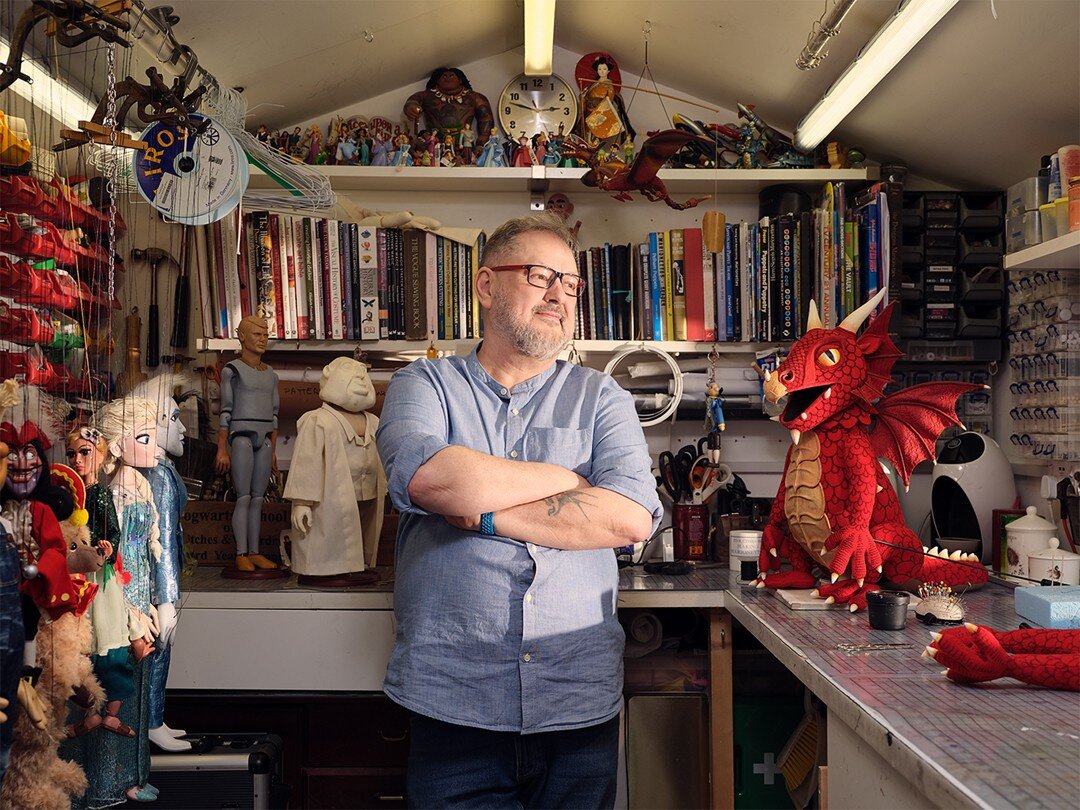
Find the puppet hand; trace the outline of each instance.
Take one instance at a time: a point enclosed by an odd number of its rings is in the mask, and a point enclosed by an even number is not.
[[[142,638],[132,640],[129,646],[132,655],[137,663],[155,651],[154,645]]]
[[[291,523],[293,530],[302,535],[307,535],[310,531],[312,523],[312,515],[311,508],[305,504],[294,503],[291,512]]]
[[[763,529],[761,547],[759,555],[759,572],[765,573],[775,570],[779,570],[781,566],[781,557],[786,555],[788,542],[782,528],[770,523]]]
[[[0,697],[0,724],[5,723],[8,719],[6,714],[2,710],[6,708],[9,704],[9,702],[6,698]]]
[[[231,467],[231,460],[229,455],[224,449],[218,449],[215,460],[215,469],[219,474],[223,474],[229,471]]]
[[[471,516],[444,516],[444,519],[451,525],[464,531],[479,532],[481,515],[473,515]]]
[[[157,640],[162,647],[166,647],[172,644],[175,638],[175,633],[178,621],[178,613],[176,604],[168,601],[157,606],[158,621],[160,629]]]
[[[96,545],[99,550],[106,559],[112,555],[114,547],[110,541],[104,540],[99,540]]]
[[[834,581],[850,567],[850,575],[861,587],[869,572],[874,572],[870,580],[876,580],[882,566],[882,558],[876,544],[870,535],[868,528],[845,527],[833,531],[825,541],[825,549],[836,553],[830,565]]]
[[[973,623],[943,631],[924,652],[946,668],[945,676],[951,680],[963,683],[973,683],[993,680],[1010,674],[1011,659],[991,632]]]

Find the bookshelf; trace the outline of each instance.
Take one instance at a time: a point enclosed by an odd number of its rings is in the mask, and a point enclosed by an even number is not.
[[[519,168],[458,167],[454,168],[419,167],[319,166],[310,167],[328,180],[335,191],[452,192],[473,192],[486,193],[545,189],[553,191],[593,191],[579,182],[587,170],[541,166]],[[755,194],[767,186],[784,183],[818,186],[830,181],[871,182],[878,178],[877,167],[835,170],[825,169],[663,169],[658,175],[671,192],[698,191],[716,186],[721,194]],[[254,189],[275,189],[279,187],[272,178],[252,165],[249,186]]]
[[[1043,243],[1005,256],[1004,265],[1006,269],[1080,269],[1080,231],[1073,231]]]

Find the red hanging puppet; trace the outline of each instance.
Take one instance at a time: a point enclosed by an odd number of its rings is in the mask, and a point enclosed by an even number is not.
[[[793,442],[786,459],[783,477],[763,536],[758,587],[783,588],[815,588],[814,565],[826,566],[833,581],[818,587],[814,595],[858,610],[866,607],[866,592],[879,589],[880,581],[911,590],[926,581],[942,582],[955,588],[985,584],[988,575],[974,554],[952,559],[926,553],[917,535],[904,524],[900,505],[877,458],[890,460],[907,486],[912,469],[921,461],[933,458],[936,440],[945,427],[959,425],[954,406],[959,397],[982,386],[956,383],[925,383],[882,397],[894,363],[902,354],[887,335],[891,304],[858,336],[858,329],[884,298],[884,289],[832,329],[824,329],[812,301],[805,335],[792,346],[788,357],[772,374],[766,373],[764,391],[770,403],[787,398],[779,422],[791,431]],[[790,560],[791,570],[780,571],[782,557]]]

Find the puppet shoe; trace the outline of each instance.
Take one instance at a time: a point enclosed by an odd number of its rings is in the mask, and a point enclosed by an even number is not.
[[[72,703],[81,708],[88,710],[94,707],[94,699],[89,690],[84,685],[80,684],[72,687],[73,693],[69,699]]]
[[[255,565],[251,560],[249,555],[238,555],[236,558],[235,565],[238,571],[250,572],[255,570]]]
[[[158,797],[158,793],[148,790],[148,786],[135,786],[128,789],[125,793],[129,800],[140,802],[154,802]]]
[[[19,680],[17,691],[19,702],[25,712],[30,723],[39,730],[45,730],[47,725],[44,707],[36,691],[31,683],[31,679],[25,676]]]
[[[247,558],[256,568],[269,570],[278,568],[279,566],[267,558],[260,554],[248,554]]]
[[[135,730],[121,721],[116,715],[107,714],[100,727],[104,730],[122,737],[130,738],[134,738],[136,734]],[[110,724],[110,720],[116,721]]]
[[[69,739],[86,736],[101,726],[102,721],[100,715],[94,714],[88,714],[76,724],[67,726],[65,730],[66,736]]]
[[[172,735],[166,727],[163,726],[149,730],[148,735],[150,742],[155,746],[163,751],[170,752],[190,751],[193,745],[188,741],[176,738]]]

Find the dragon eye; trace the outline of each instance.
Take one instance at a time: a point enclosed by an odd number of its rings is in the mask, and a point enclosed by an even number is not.
[[[830,348],[820,353],[816,359],[817,363],[826,367],[830,367],[835,365],[840,362],[841,356],[841,352],[836,348]]]

